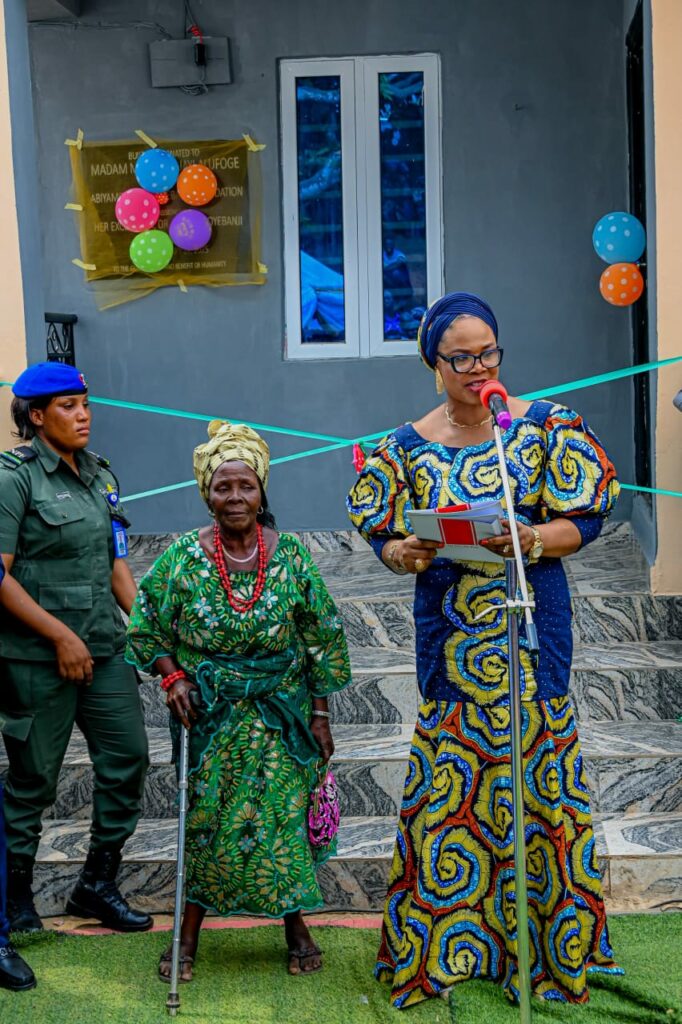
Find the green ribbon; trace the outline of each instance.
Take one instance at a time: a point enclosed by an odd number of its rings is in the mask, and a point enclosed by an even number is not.
[[[520,395],[521,399],[531,401],[569,392],[659,369],[664,366],[682,362],[682,355],[654,362],[647,363],[585,378],[548,388]],[[270,465],[275,465],[330,452],[358,444],[362,445],[382,439],[390,430],[383,431],[350,439],[339,440],[335,443],[273,459]],[[179,483],[136,493],[125,498],[126,503],[193,486],[197,483],[193,479]],[[645,490],[649,492],[669,496],[678,496],[678,492],[642,488],[629,484],[621,484],[622,489]]]
[[[216,419],[224,422],[244,424],[257,431],[288,435],[307,439],[337,442],[346,440],[337,436],[299,430],[241,420],[227,419],[223,416],[202,414],[170,408],[92,396],[90,401],[96,404],[124,409],[198,421],[209,422]]]
[[[324,440],[332,443],[319,447],[276,458],[270,462],[273,466],[338,450],[358,444],[362,445],[382,439],[391,430],[386,430],[353,438],[346,438],[246,421],[247,426],[259,431],[275,433],[315,440]],[[523,394],[519,398],[530,401],[546,398],[633,376],[682,362],[682,355],[584,378],[563,384]],[[205,422],[223,418],[164,407],[91,396],[91,402],[102,405]],[[195,486],[197,481],[193,479],[128,495],[123,499],[126,503]],[[682,498],[682,493],[663,489],[639,487],[631,484],[621,484],[626,489]],[[11,386],[11,382],[0,381],[0,387]],[[226,420],[231,423],[246,422],[238,420]]]
[[[208,422],[217,419],[230,423],[241,423],[258,431],[282,434],[308,439],[338,442],[346,440],[337,436],[304,431],[248,421],[227,419],[223,416],[196,413],[172,408],[94,396],[90,396],[90,401],[95,404],[134,411],[156,414],[204,422]],[[13,382],[5,381],[0,381],[0,387],[11,387]]]
[[[562,394],[608,382],[625,378],[645,372],[658,369],[665,366],[682,362],[682,355],[654,362],[642,364],[584,378],[564,384],[518,396],[525,400],[537,400],[558,394]]]
[[[682,492],[659,488],[654,488],[636,485],[621,483],[620,485],[621,489],[673,497],[682,498]]]

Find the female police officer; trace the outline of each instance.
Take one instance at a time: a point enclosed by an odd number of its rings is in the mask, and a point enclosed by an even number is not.
[[[5,738],[9,764],[5,790],[5,811],[8,858],[8,913],[13,930],[39,930],[42,926],[32,902],[33,866],[41,832],[41,814],[54,801],[59,772],[75,721],[85,736],[94,770],[94,802],[89,853],[66,910],[71,914],[98,918],[108,926],[121,931],[147,930],[153,919],[129,907],[115,884],[123,844],[136,828],[148,759],[146,738],[135,673],[123,662],[124,626],[117,605],[129,614],[135,594],[135,584],[123,556],[126,552],[125,521],[118,502],[118,484],[104,459],[86,451],[91,421],[86,382],[76,368],[52,362],[30,366],[14,383],[12,413],[20,438],[32,442],[0,455],[0,550],[8,573],[0,592],[1,711],[30,720],[26,739]]]

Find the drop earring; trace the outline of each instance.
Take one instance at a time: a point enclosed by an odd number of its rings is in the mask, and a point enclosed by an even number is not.
[[[438,395],[444,394],[445,388],[442,376],[439,369],[435,369],[435,381],[436,391]]]
[[[215,511],[211,505],[207,505],[207,507],[208,513],[211,518],[215,518]]]

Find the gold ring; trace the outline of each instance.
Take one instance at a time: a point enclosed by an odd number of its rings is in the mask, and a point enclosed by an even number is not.
[[[423,572],[427,567],[425,561],[421,559],[415,559],[415,572],[419,573]]]

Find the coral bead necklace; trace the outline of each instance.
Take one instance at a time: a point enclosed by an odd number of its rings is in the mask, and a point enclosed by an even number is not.
[[[252,597],[247,600],[240,598],[234,594],[229,573],[226,566],[222,540],[218,524],[214,522],[213,533],[215,562],[222,585],[227,595],[228,601],[232,609],[239,614],[244,614],[251,611],[262,595],[266,583],[267,550],[263,535],[262,525],[257,524],[257,540],[258,564],[256,582]]]

